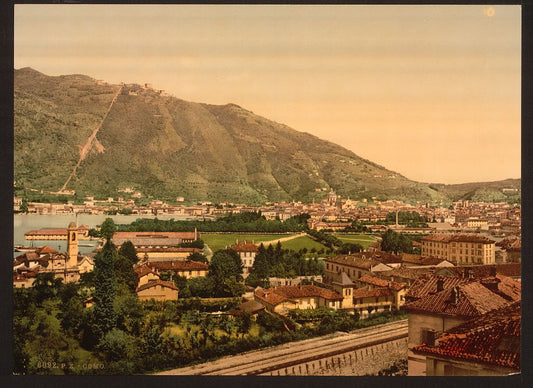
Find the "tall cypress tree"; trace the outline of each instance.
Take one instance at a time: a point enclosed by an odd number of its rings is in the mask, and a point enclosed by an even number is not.
[[[95,277],[94,310],[96,335],[101,338],[115,326],[116,317],[114,309],[114,302],[116,291],[116,277],[114,268],[117,252],[114,245],[111,241],[112,236],[116,228],[112,219],[108,218],[103,224],[101,230],[104,231],[103,235],[106,240],[101,252],[95,256],[95,264],[94,269]]]

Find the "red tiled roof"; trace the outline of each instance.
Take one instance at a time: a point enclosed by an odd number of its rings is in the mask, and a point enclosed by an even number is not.
[[[123,240],[131,239],[146,238],[159,239],[163,238],[176,239],[195,239],[195,232],[115,232],[112,239],[125,239]]]
[[[44,246],[36,250],[36,253],[40,254],[38,255],[49,254],[55,254],[59,253],[58,251],[48,246]]]
[[[480,280],[481,284],[490,289],[497,294],[510,301],[521,301],[521,282],[509,277],[498,274],[494,277],[484,278]]]
[[[67,235],[68,232],[66,228],[41,228],[43,229],[36,230],[32,230],[24,234],[27,236],[38,235]]]
[[[495,245],[501,247],[501,248],[506,250],[511,249],[520,249],[521,247],[521,239],[517,237],[510,237],[502,240],[496,243]]]
[[[142,285],[137,288],[136,292],[139,292],[146,289],[160,285],[164,287],[170,288],[174,290],[178,290],[178,288],[172,283],[160,280],[155,280]]]
[[[453,328],[438,338],[438,343],[435,347],[424,344],[412,348],[417,353],[445,357],[479,363],[511,368],[520,371],[520,363],[521,311],[519,303],[515,303],[510,306],[489,312]]]
[[[375,286],[389,288],[393,290],[398,291],[404,288],[406,284],[396,282],[394,281],[388,281],[383,279],[377,278],[367,274],[365,274],[356,281],[370,284]]]
[[[437,265],[445,260],[441,258],[431,257],[426,257],[418,255],[402,253],[401,255],[402,259],[402,262],[413,264],[421,265],[425,265],[429,266],[433,265]]]
[[[368,289],[364,288],[354,289],[353,292],[353,297],[354,299],[371,297],[385,297],[392,296],[392,294],[391,290],[387,288],[383,288],[379,287],[379,288]]]
[[[506,264],[484,265],[477,265],[454,267],[446,267],[436,272],[445,275],[450,272],[451,276],[462,277],[467,277],[480,278],[494,275],[496,273],[511,277],[519,277],[521,273],[521,263],[504,263]]]
[[[244,241],[239,243],[238,243],[231,246],[228,248],[238,252],[257,252],[259,248],[256,244],[249,242]]]
[[[144,264],[138,267],[134,270],[138,277],[139,278],[140,278],[150,273],[157,274],[153,269],[153,268],[147,265],[148,264]]]
[[[418,299],[437,293],[437,283],[439,279],[443,281],[443,289],[447,289],[458,285],[467,284],[473,280],[467,278],[453,277],[449,277],[434,275],[425,274],[420,277],[413,283],[405,295],[408,300],[413,300]]]
[[[365,255],[364,259],[361,255],[351,254],[353,255],[346,255],[336,256],[331,258],[327,258],[323,261],[331,263],[343,265],[368,270],[372,267],[381,263],[375,259],[367,258]]]
[[[478,282],[472,282],[468,284],[459,285],[425,297],[405,305],[406,309],[411,312],[417,312],[430,313],[463,317],[474,317],[495,309],[507,306],[510,303]],[[454,304],[452,294],[457,290],[459,290],[457,300]]]
[[[300,285],[298,286],[281,286],[273,288],[256,290],[255,295],[260,299],[265,301],[270,304],[275,305],[287,300],[309,297],[320,297],[329,300],[343,300],[343,296],[336,292],[326,289],[314,286],[315,285]]]
[[[431,270],[427,268],[407,267],[398,267],[391,270],[384,271],[380,271],[379,275],[385,277],[401,277],[407,279],[415,280],[429,273]]]
[[[178,271],[187,270],[208,270],[208,265],[204,263],[190,260],[169,260],[167,261],[151,261],[146,264],[151,267],[161,271],[168,270]]]
[[[480,235],[460,234],[430,234],[422,239],[423,241],[446,242],[471,242],[476,243],[491,244],[496,242],[488,238]]]
[[[136,252],[139,253],[157,252],[178,253],[184,253],[182,252],[189,253],[202,252],[202,249],[197,248],[179,247],[168,247],[164,248],[162,247],[154,248],[150,248],[138,247],[140,248],[136,248]]]

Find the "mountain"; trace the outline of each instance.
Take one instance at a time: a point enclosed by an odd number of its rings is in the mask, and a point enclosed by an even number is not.
[[[135,84],[112,85],[83,75],[48,76],[30,68],[15,70],[14,88],[15,156],[15,178],[17,186],[55,192],[62,188],[75,190],[77,196],[116,197],[119,191],[128,188],[142,192],[144,196],[172,201],[181,195],[189,202],[208,200],[214,202],[227,201],[256,204],[268,201],[294,200],[309,201],[323,199],[332,187],[340,196],[354,199],[369,198],[430,202],[449,201],[449,191],[443,187],[416,182],[365,159],[340,146],[259,116],[234,104],[220,106],[184,101],[161,91]]]

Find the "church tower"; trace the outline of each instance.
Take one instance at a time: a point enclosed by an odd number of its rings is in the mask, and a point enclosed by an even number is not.
[[[67,236],[68,240],[67,241],[67,253],[68,257],[67,262],[67,267],[77,267],[78,245],[78,230],[77,226],[75,222],[71,222],[68,227]]]

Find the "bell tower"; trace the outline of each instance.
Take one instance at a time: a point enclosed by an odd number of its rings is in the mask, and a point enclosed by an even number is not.
[[[67,262],[67,267],[77,267],[78,245],[78,229],[76,223],[72,222],[68,225],[67,238],[67,253],[68,257]]]

